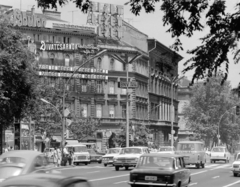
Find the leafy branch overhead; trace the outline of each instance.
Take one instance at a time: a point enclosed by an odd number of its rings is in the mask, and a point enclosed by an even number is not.
[[[222,70],[224,74],[223,81],[227,79],[228,74],[229,62],[228,56],[229,52],[234,53],[234,59],[235,63],[238,63],[240,58],[240,51],[237,47],[237,42],[239,38],[239,34],[240,28],[239,24],[240,18],[240,3],[237,3],[235,11],[227,12],[226,7],[226,1],[224,0],[211,1],[205,0],[193,0],[189,1],[171,0],[126,0],[125,5],[130,5],[130,11],[137,16],[143,11],[151,13],[159,10],[163,12],[163,18],[162,16],[163,26],[167,27],[166,32],[170,32],[175,41],[172,46],[175,51],[183,50],[183,45],[181,41],[181,36],[192,37],[196,32],[203,31],[204,27],[208,26],[209,30],[207,35],[205,37],[201,38],[202,44],[193,49],[187,49],[188,53],[192,55],[192,57],[186,61],[185,66],[184,73],[190,70],[195,70],[192,80],[192,84],[196,80],[211,77],[220,69]],[[75,3],[77,7],[86,13],[88,8],[91,3],[90,0],[35,0],[38,2],[38,6],[45,9],[48,8],[53,8],[57,9],[58,6],[63,6],[70,2]]]

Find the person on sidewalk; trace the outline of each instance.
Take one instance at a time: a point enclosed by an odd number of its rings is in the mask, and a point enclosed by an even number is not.
[[[62,154],[60,149],[59,148],[58,146],[57,151],[58,159],[57,163],[58,167],[60,167],[62,158]]]
[[[62,164],[64,166],[68,165],[67,164],[69,153],[66,147],[66,143],[63,149],[63,153]]]
[[[58,167],[58,158],[59,160],[58,155],[57,149],[55,146],[53,153],[53,158],[54,166],[57,167]]]
[[[72,150],[69,152],[68,163],[69,161],[69,166],[71,166],[72,165],[73,157],[74,154]]]

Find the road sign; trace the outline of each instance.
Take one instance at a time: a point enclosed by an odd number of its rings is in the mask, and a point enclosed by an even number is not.
[[[128,85],[128,88],[131,88],[129,89],[133,88],[137,88],[138,87],[138,83],[135,81],[129,81],[127,85],[127,82],[119,82],[118,85],[119,88],[127,88]]]
[[[217,138],[220,138],[220,135],[218,133]]]

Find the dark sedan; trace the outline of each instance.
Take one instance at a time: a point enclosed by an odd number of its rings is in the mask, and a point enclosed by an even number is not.
[[[185,165],[183,157],[178,155],[168,154],[164,154],[152,153],[150,154],[145,154],[140,157],[136,166],[135,169],[130,172],[130,179],[129,183],[132,187],[145,185],[143,186],[172,186],[177,187],[188,186],[191,180],[190,174],[189,170],[185,168]]]
[[[36,151],[24,150],[17,150],[15,151],[10,151],[5,153],[0,156],[0,182],[10,177],[15,176],[26,174],[33,172],[37,172],[48,171],[48,169],[52,169],[54,165],[49,163],[47,157],[41,153]]]
[[[33,173],[35,174],[31,174],[10,178],[1,183],[0,182],[0,187],[8,187],[12,186],[17,187],[27,187],[25,186],[32,187],[90,187],[90,186],[89,182],[85,179],[78,177],[68,177],[60,175],[52,174],[41,174]]]
[[[97,152],[93,149],[88,149],[88,151],[90,155],[90,162],[95,162],[102,163],[102,157],[104,154]]]

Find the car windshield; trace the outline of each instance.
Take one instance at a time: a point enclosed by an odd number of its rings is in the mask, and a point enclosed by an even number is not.
[[[236,158],[236,160],[240,160],[240,154],[238,154]]]
[[[160,152],[163,151],[172,151],[174,149],[170,148],[160,148]]]
[[[122,148],[121,154],[141,154],[142,152],[140,148],[124,148],[123,150]]]
[[[138,163],[137,166],[138,168],[145,167],[162,168],[169,169],[173,167],[173,159],[168,157],[151,156],[144,156],[140,158]]]
[[[2,158],[2,161],[1,159],[0,164],[6,164],[4,163],[9,164],[9,163],[12,164],[18,164],[25,165],[26,163],[24,158],[18,157],[4,157],[6,158]]]
[[[224,152],[224,148],[214,148],[213,147],[212,152]]]
[[[109,149],[107,153],[108,154],[118,154],[120,151],[120,149]]]
[[[22,170],[22,168],[18,167],[0,167],[0,179],[5,179],[13,176],[17,176],[21,174]]]
[[[87,147],[83,146],[75,146],[73,147],[67,147],[68,151],[79,152],[88,152]]]
[[[179,143],[177,149],[177,150],[186,151],[195,151],[195,144],[191,143]]]

